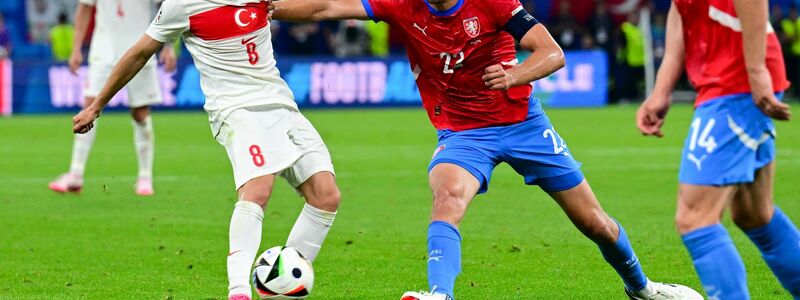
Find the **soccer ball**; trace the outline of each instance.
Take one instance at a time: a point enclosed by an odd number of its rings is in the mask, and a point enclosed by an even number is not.
[[[303,299],[309,294],[313,286],[314,274],[311,263],[296,250],[290,247],[276,246],[267,250],[257,258],[253,272],[253,283],[261,299]]]

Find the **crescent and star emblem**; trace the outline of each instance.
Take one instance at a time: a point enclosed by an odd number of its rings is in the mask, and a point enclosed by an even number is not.
[[[247,23],[243,23],[240,17],[243,11],[244,12],[248,12],[248,10],[243,8],[238,10],[237,10],[235,14],[235,21],[239,27],[244,27],[248,26],[251,22],[249,21],[251,21],[257,17],[255,12],[250,14],[250,19]]]

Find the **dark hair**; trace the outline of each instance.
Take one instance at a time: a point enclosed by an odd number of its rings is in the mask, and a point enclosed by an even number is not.
[[[66,24],[68,22],[68,18],[66,14],[62,12],[62,13],[59,14],[58,19],[58,23],[61,24]]]

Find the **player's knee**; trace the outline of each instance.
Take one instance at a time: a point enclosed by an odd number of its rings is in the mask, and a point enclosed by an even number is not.
[[[745,230],[749,230],[761,227],[769,223],[773,214],[772,211],[760,211],[758,210],[750,211],[732,210],[732,220],[740,229]]]
[[[679,211],[675,217],[675,224],[677,232],[682,235],[703,227],[712,225],[716,222],[713,222],[709,220],[704,220],[704,218],[699,218],[697,214],[693,214],[689,212],[683,212]]]
[[[338,207],[341,201],[341,195],[340,191],[337,186],[333,186],[315,190],[310,194],[306,195],[306,199],[310,205],[318,209],[330,212],[334,212],[338,210]]]
[[[463,186],[445,184],[438,187],[433,190],[433,201],[434,215],[442,215],[455,216],[460,219],[460,217],[465,212],[467,201],[464,197],[464,191]]]
[[[271,195],[272,189],[272,185],[268,183],[263,180],[254,179],[243,186],[240,190],[240,196],[241,200],[253,202],[261,206],[261,207],[265,207],[268,202]]]
[[[709,205],[703,205],[703,201],[691,201],[679,195],[678,203],[674,221],[677,232],[682,235],[703,227],[712,225],[719,222],[721,212],[715,212]],[[711,216],[716,213],[718,216]]]
[[[141,123],[145,121],[150,114],[150,112],[149,107],[142,107],[138,108],[135,108],[131,110],[131,116],[136,122]]]

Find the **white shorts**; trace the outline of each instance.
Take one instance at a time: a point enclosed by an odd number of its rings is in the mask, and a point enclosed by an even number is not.
[[[224,121],[216,138],[218,142],[224,146],[231,161],[237,190],[250,180],[262,176],[273,174],[281,176],[296,189],[313,175],[324,171],[335,173],[330,154],[321,137],[311,123],[299,112],[285,108],[265,107],[237,108],[230,113]]]
[[[144,67],[126,86],[128,97],[128,107],[135,108],[149,106],[161,103],[163,98],[161,92],[158,79],[156,65],[148,63]],[[88,74],[88,86],[83,95],[90,97],[94,97],[98,95],[106,83],[113,69],[113,65],[103,64],[90,64]]]

